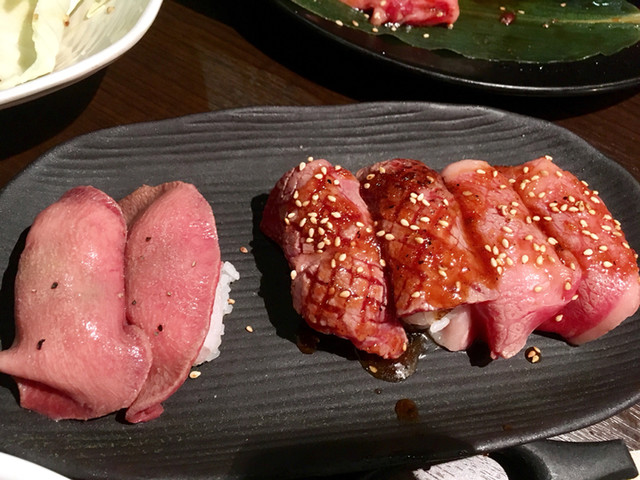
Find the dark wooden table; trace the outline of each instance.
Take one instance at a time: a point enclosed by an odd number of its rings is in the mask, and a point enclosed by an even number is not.
[[[510,97],[441,84],[398,70],[391,66],[372,63],[285,18],[264,0],[220,2],[196,0],[165,0],[156,22],[137,45],[105,70],[79,83],[41,99],[0,111],[0,188],[50,148],[79,135],[112,126],[170,118],[193,113],[256,105],[319,105],[381,100],[414,100],[487,105],[549,120],[575,133],[627,169],[640,181],[640,89],[574,98],[538,98]],[[640,449],[640,404],[592,427],[565,435],[564,439],[583,440],[622,438],[631,449]],[[483,478],[500,478],[491,467]]]

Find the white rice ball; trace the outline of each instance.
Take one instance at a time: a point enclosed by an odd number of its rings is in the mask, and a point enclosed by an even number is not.
[[[235,267],[229,262],[224,262],[222,265],[219,279],[215,294],[213,309],[210,322],[210,326],[202,347],[194,362],[194,366],[216,359],[220,354],[219,346],[220,347],[224,331],[223,316],[229,314],[233,309],[233,305],[228,302],[230,292],[231,288],[230,284],[240,278],[239,274]]]

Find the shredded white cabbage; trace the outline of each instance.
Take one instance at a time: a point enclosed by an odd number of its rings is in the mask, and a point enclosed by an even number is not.
[[[74,9],[81,0],[0,0],[0,89],[7,89],[53,71],[65,28],[69,20],[68,12]]]

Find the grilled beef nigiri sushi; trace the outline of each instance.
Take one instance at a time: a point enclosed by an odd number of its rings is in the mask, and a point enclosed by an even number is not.
[[[573,344],[580,344],[594,339],[611,330],[637,311],[640,304],[640,281],[635,253],[625,239],[621,226],[613,217],[598,194],[570,173],[561,169],[553,163],[550,157],[543,157],[516,167],[506,167],[503,171],[512,178],[524,204],[537,216],[546,219],[538,224],[549,235],[574,254],[584,274],[575,299],[568,304],[557,317],[541,325],[541,330],[557,333]]]
[[[294,307],[311,327],[318,331],[348,339],[359,349],[387,358],[398,358],[407,348],[407,339],[404,329],[387,308],[387,289],[380,251],[370,214],[359,193],[359,184],[353,174],[324,160],[315,160],[308,163],[302,163],[285,174],[274,187],[265,206],[261,227],[264,233],[280,245],[291,267],[291,290]]]
[[[71,189],[56,202],[37,215],[27,236],[25,248],[20,258],[15,287],[16,338],[11,348],[0,353],[0,371],[14,376],[19,388],[21,405],[55,419],[86,419],[98,417],[129,406],[141,389],[151,366],[151,350],[147,337],[139,327],[127,324],[125,314],[124,254],[126,237],[125,223],[121,209],[113,199],[95,188],[82,186]]]
[[[566,252],[557,252],[555,247],[556,241],[541,231],[532,216],[506,178],[486,162],[473,160],[465,160],[448,165],[442,172],[445,183],[460,203],[468,233],[480,245],[484,246],[483,253],[485,259],[494,270],[498,283],[498,296],[495,300],[474,305],[474,311],[481,321],[484,331],[480,336],[488,343],[493,358],[514,356],[524,345],[529,335],[543,323],[556,315],[570,301],[576,290],[581,275],[580,268],[570,266],[573,256]]]
[[[436,342],[451,350],[465,350],[475,338],[470,312],[470,304],[494,299],[497,295],[494,274],[485,265],[467,239],[458,202],[446,188],[439,174],[419,161],[407,159],[395,159],[373,165],[358,172],[361,187],[360,191],[376,223],[376,232],[381,243],[382,255],[389,269],[396,312],[406,323],[429,328],[429,333]]]

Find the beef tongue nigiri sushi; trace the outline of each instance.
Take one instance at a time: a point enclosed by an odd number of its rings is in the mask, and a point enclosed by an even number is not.
[[[571,299],[578,285],[581,274],[580,269],[571,264],[573,257],[570,253],[556,251],[556,240],[543,233],[507,178],[486,162],[474,160],[464,160],[448,165],[442,173],[446,185],[459,201],[464,217],[465,225],[473,240],[484,247],[481,251],[485,259],[494,270],[497,281],[498,297],[491,301],[474,305],[474,314],[478,316],[483,329],[480,336],[489,346],[492,357],[511,357],[521,350],[530,334],[543,323],[556,315]]]
[[[163,412],[161,403],[177,390],[185,380],[201,349],[210,327],[215,295],[221,271],[221,260],[216,227],[211,207],[194,185],[181,182],[171,182],[155,187],[143,186],[120,201],[129,223],[129,234],[125,253],[127,317],[132,324],[140,326],[151,340],[153,362],[149,375],[137,397],[126,412],[126,420],[133,423],[151,420]]]
[[[86,419],[99,417],[129,406],[139,393],[151,367],[151,350],[147,337],[139,327],[127,324],[125,314],[124,254],[126,237],[125,223],[121,209],[110,196],[92,187],[82,186],[71,189],[56,202],[37,215],[27,236],[24,250],[20,257],[15,286],[16,338],[11,348],[0,352],[0,371],[12,375],[18,384],[21,407],[34,410],[54,419]]]
[[[261,228],[264,233],[280,245],[291,267],[291,290],[294,307],[311,327],[318,331],[348,339],[359,349],[386,358],[398,358],[407,349],[407,336],[402,326],[387,308],[387,290],[380,251],[370,214],[359,193],[359,183],[352,173],[324,160],[315,160],[308,163],[303,163],[289,171],[279,180],[271,192],[264,210]]]
[[[597,192],[571,174],[555,165],[550,157],[543,157],[516,167],[506,167],[503,171],[512,178],[524,204],[539,218],[546,219],[538,223],[542,229],[575,255],[578,265],[583,269],[583,277],[574,300],[569,303],[556,318],[541,325],[539,329],[557,333],[573,344],[581,344],[599,337],[614,328],[637,311],[640,304],[640,281],[635,253],[625,239],[620,223],[615,220]]]
[[[436,342],[450,350],[464,350],[473,342],[475,333],[470,313],[470,304],[496,298],[495,276],[485,265],[467,239],[458,202],[446,188],[439,174],[421,162],[409,159],[395,159],[375,164],[358,172],[357,176],[361,184],[361,195],[367,204],[376,223],[376,233],[381,243],[382,255],[389,269],[396,312],[406,323],[429,328],[430,335]]]

